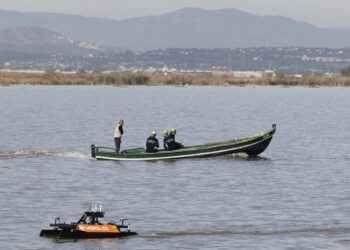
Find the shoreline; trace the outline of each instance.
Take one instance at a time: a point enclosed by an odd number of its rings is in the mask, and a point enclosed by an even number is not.
[[[166,85],[162,84],[134,85],[121,85],[99,84],[59,84],[55,85],[45,84],[24,84],[21,83],[17,84],[0,84],[0,88],[5,87],[23,86],[34,87],[46,86],[49,87],[108,87],[117,88],[150,87],[159,87],[159,88],[163,87],[184,88],[188,87],[199,88],[207,87],[220,88],[277,88],[286,88],[284,89],[293,88],[302,88],[311,89],[330,88],[337,89],[335,88],[344,89],[350,88],[350,86],[344,86],[320,85],[316,86],[300,85],[293,85],[289,86],[283,85],[251,85],[253,84],[245,85],[231,85],[227,86],[221,85]]]
[[[122,73],[79,73],[75,74],[47,73],[42,74],[38,73],[9,73],[0,72],[0,86],[25,85],[60,86],[113,86],[117,87],[140,86],[215,86],[228,87],[232,86],[241,87],[266,87],[271,86],[284,88],[293,87],[308,87],[312,88],[327,87],[350,87],[350,77],[338,76],[309,76],[297,77],[279,76],[271,77],[267,76],[259,78],[240,78],[226,75],[222,76],[216,76],[209,74],[196,74],[190,75],[186,74],[162,75],[155,75],[140,73],[120,72]]]

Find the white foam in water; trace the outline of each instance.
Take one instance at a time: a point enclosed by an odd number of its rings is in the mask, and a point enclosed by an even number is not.
[[[248,158],[249,156],[249,155],[243,152],[241,153],[232,154],[233,157],[240,158]]]
[[[69,158],[85,160],[89,160],[91,158],[89,153],[73,152],[57,152],[52,155],[54,156],[66,158]]]
[[[46,150],[34,151],[30,151],[20,150],[18,151],[4,151],[0,152],[0,158],[10,158],[8,159],[15,158],[25,158],[38,157],[45,156],[50,152]]]
[[[47,157],[53,157],[70,158],[77,159],[86,160],[90,159],[90,154],[86,153],[78,152],[61,152],[45,150],[41,150],[29,151],[23,150],[19,150],[17,151],[0,151],[0,159],[7,159],[26,158]]]

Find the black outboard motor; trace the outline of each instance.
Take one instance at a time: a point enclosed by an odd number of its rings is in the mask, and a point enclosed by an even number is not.
[[[93,143],[91,146],[91,156],[92,158],[96,158],[95,146]]]

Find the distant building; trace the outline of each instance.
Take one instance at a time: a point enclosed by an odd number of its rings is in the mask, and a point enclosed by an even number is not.
[[[211,72],[212,74],[217,76],[228,75],[233,75],[233,71],[227,67],[218,67],[214,66],[213,68],[212,66]]]
[[[301,74],[292,74],[294,75],[290,75],[290,77],[295,78],[301,78],[304,76]]]
[[[268,77],[275,77],[276,76],[276,72],[272,70],[266,70],[263,72],[263,76]]]
[[[233,74],[234,77],[245,78],[259,78],[263,77],[264,73],[265,72],[259,71],[234,71]]]

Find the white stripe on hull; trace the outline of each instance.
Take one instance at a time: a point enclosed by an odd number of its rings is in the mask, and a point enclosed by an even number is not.
[[[210,152],[193,154],[188,155],[168,156],[163,157],[147,158],[118,158],[112,157],[96,156],[96,159],[108,160],[123,161],[145,161],[173,159],[186,158],[190,158],[198,156],[206,156],[224,153],[227,152],[238,150],[244,148],[245,148],[261,143],[266,140],[270,139],[274,135],[272,135],[268,137],[258,142],[257,142],[243,146],[240,147],[223,150],[214,151]]]

